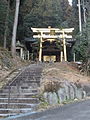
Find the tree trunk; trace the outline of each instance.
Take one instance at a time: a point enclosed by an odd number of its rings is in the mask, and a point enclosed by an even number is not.
[[[18,22],[19,8],[20,4],[20,0],[16,0],[16,4],[15,15],[13,29],[12,40],[12,44],[11,49],[13,57],[14,56],[16,52],[16,38],[17,30]]]
[[[87,25],[87,37],[88,41],[87,54],[87,74],[90,75],[90,0],[88,3],[88,8],[87,6],[88,10],[88,14]]]
[[[10,0],[8,0],[7,5],[7,10],[5,23],[5,27],[4,38],[4,48],[6,48],[6,42],[7,38],[8,26],[8,22],[9,14],[10,4]]]

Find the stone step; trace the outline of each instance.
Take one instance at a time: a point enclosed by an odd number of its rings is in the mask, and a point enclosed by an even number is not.
[[[0,98],[0,104],[1,102],[4,103],[8,102],[7,103],[9,102],[10,103],[33,103],[34,104],[39,103],[39,102],[38,98],[9,98],[11,99],[5,98]]]
[[[5,90],[8,91],[10,90],[11,91],[19,89],[17,88],[25,89],[29,89],[29,86],[13,86],[15,87],[9,86],[11,87],[8,87],[2,90],[5,91]]]
[[[9,98],[9,97],[10,96],[10,98],[15,98],[15,97],[22,98],[20,97],[25,98],[35,98],[36,97],[37,99],[37,95],[31,95],[33,96],[29,95],[2,95],[1,97],[0,95],[0,98]]]
[[[34,80],[30,81],[28,80],[24,80],[23,83],[27,83],[28,85],[28,83],[32,84],[33,83],[38,83],[36,84],[40,83],[40,80]]]
[[[9,103],[11,104],[5,103],[0,103],[0,109],[3,108],[3,109],[8,108],[14,108],[12,109],[17,108],[32,108],[36,106],[37,105],[39,104],[34,104],[22,103]]]
[[[38,93],[37,92],[35,93],[19,93],[21,94],[16,93],[14,94],[10,93],[10,98],[17,98],[18,97],[27,98],[31,97],[29,98],[33,97],[37,97]],[[0,98],[8,98],[9,97],[9,93],[1,93],[0,96]]]
[[[4,90],[0,93],[7,93],[5,92],[10,93],[8,92],[13,93],[19,93],[17,92],[22,93],[20,92],[27,93],[34,93],[39,91],[36,89],[30,89],[32,88],[26,89],[21,89],[19,86],[17,89],[17,87],[14,89],[2,89]]]
[[[31,113],[34,107],[38,105],[39,103],[39,99],[37,98],[38,94],[38,88],[40,85],[41,74],[42,70],[42,66],[41,66],[37,64],[33,65],[35,64],[31,65],[23,69],[24,71],[19,74],[17,72],[16,74],[20,75],[16,77],[14,77],[14,81],[6,85],[3,89],[4,90],[0,90],[0,116],[6,117],[9,116],[16,115],[26,112],[24,113],[29,112]],[[12,78],[7,78],[10,79]]]
[[[2,91],[3,93],[3,90],[14,90],[15,89],[16,90],[17,88],[26,89],[30,89],[28,88],[32,89],[35,85],[35,88],[39,86],[38,85],[37,83],[31,83],[31,82],[28,84],[24,82],[22,82],[22,84],[21,82],[19,86],[19,84],[15,86],[9,86],[5,87]]]
[[[4,113],[6,114],[2,113],[0,115],[0,120],[2,118],[4,118],[17,115],[23,115],[23,113]],[[30,111],[30,113],[35,113],[35,111]],[[2,119],[2,120],[3,120],[4,119]]]
[[[0,108],[0,114],[4,114],[3,113],[5,114],[10,113],[8,114],[13,113],[20,113],[31,112],[32,108],[21,108],[13,109],[9,108],[5,109],[4,108]]]
[[[10,93],[10,96],[30,96],[30,97],[34,96],[38,94],[39,93],[34,91],[34,93],[30,92],[32,93]],[[9,95],[9,93],[5,92],[4,93],[0,93],[0,98],[3,97],[5,97]]]
[[[6,113],[8,114],[1,113],[0,116],[2,118],[6,118],[6,117],[18,115],[18,113]]]
[[[24,79],[27,79],[27,78],[34,78],[35,77],[35,78],[40,78],[41,77],[41,75],[39,75],[39,73],[36,74],[25,74],[25,75],[24,74],[16,78],[16,80],[25,78]],[[24,75],[24,76],[23,75]],[[27,77],[28,76],[28,77]]]
[[[35,89],[30,90],[32,89],[20,89],[20,92],[29,93],[35,93],[39,91]]]
[[[19,104],[15,105],[17,104],[2,104],[4,103],[0,104],[0,109],[3,108],[31,108],[31,106],[29,105]]]
[[[41,74],[39,73],[30,73],[26,74],[28,73],[24,73],[20,75],[16,78],[16,81],[19,77],[19,79],[22,78],[27,78],[32,77],[30,78],[35,77],[41,77]]]
[[[32,89],[30,90],[38,88],[38,85],[33,83],[33,84],[29,86],[30,85],[26,86],[22,85],[18,88],[23,89]]]
[[[39,103],[34,104],[32,103],[10,103],[10,105],[23,105],[21,104],[26,105],[30,105],[32,107],[36,105],[39,105]],[[4,104],[2,105],[7,105],[9,103],[5,103],[1,102],[0,101],[0,105]]]
[[[40,83],[40,79],[39,80],[23,80],[15,83],[12,83],[12,85],[10,86],[9,85],[6,86],[3,89],[10,89],[10,88],[13,88],[14,89],[15,87],[17,87],[17,86],[22,86],[23,84],[25,84],[24,86],[27,84],[27,86],[32,86],[33,83],[36,84],[37,87],[38,83]],[[27,83],[29,83],[27,84]],[[29,84],[29,85],[28,85]],[[1,90],[0,90],[1,91]]]

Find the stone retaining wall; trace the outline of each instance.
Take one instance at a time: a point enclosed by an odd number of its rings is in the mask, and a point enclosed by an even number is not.
[[[46,102],[51,105],[60,104],[64,103],[66,101],[77,99],[84,99],[86,97],[86,93],[83,89],[81,85],[67,82],[66,80],[64,83],[63,81],[62,87],[61,87],[56,91],[52,92],[48,91],[50,92],[44,92],[43,95],[45,102]]]

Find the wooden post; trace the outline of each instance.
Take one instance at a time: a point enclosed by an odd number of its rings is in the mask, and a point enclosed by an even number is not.
[[[74,63],[76,61],[76,57],[74,52],[73,54],[73,59]]]
[[[63,60],[63,51],[61,51],[61,63]]]
[[[28,52],[28,61],[29,59],[29,50]]]
[[[23,51],[22,59],[24,60],[25,59],[25,55]]]
[[[40,42],[40,46],[39,57],[39,62],[43,61],[42,60],[42,32],[41,34]]]
[[[64,60],[67,61],[67,58],[66,47],[65,34],[63,30],[63,44],[64,56]]]
[[[23,58],[23,48],[21,48],[20,51],[20,57]]]

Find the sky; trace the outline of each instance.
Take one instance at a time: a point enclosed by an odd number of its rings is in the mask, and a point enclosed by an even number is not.
[[[72,0],[68,0],[70,4],[71,6],[72,4]]]

